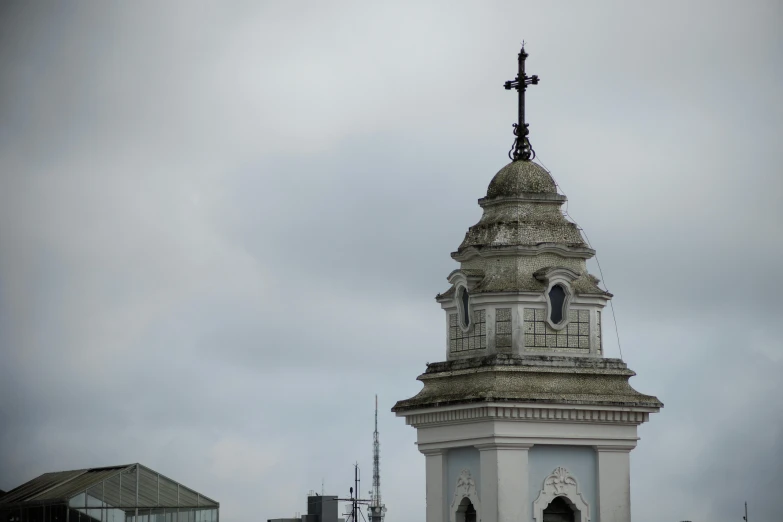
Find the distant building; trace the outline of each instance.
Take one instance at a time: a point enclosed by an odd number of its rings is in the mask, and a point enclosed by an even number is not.
[[[268,519],[267,522],[344,522],[344,519],[338,517],[338,496],[333,496],[312,494],[307,497],[308,512],[300,517],[286,518]]]
[[[0,497],[0,522],[219,522],[219,503],[140,464],[46,473],[15,488]]]

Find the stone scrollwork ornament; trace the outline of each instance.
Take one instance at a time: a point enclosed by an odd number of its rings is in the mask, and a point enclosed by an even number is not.
[[[577,487],[576,480],[570,475],[566,469],[562,467],[558,467],[553,472],[545,481],[545,487],[550,486],[557,495],[565,493],[566,487],[570,486]]]
[[[464,499],[468,499],[473,506],[477,515],[476,520],[481,520],[480,514],[481,512],[479,498],[477,494],[475,481],[468,469],[463,469],[457,479],[453,500],[450,507],[450,522],[458,522],[458,513]]]
[[[534,518],[535,522],[543,522],[543,512],[550,503],[557,497],[562,497],[575,512],[575,522],[590,522],[590,509],[588,504],[584,499],[579,491],[576,478],[564,467],[558,467],[544,480],[543,487],[534,503]]]
[[[463,469],[460,474],[457,480],[456,487],[456,492],[463,497],[469,497],[475,494],[475,482],[471,476],[469,470]]]

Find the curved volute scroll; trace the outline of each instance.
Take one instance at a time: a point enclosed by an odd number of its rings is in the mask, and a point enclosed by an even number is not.
[[[535,522],[543,522],[543,512],[555,498],[560,497],[574,510],[576,522],[590,522],[590,512],[589,505],[584,499],[579,491],[576,478],[564,467],[557,467],[544,481],[543,487],[534,503],[534,518]]]
[[[464,468],[458,477],[452,502],[450,506],[450,522],[468,522],[468,519],[472,513],[470,513],[471,509],[475,512],[475,522],[481,521],[481,510],[480,501],[476,489],[475,482],[471,475],[470,470]]]

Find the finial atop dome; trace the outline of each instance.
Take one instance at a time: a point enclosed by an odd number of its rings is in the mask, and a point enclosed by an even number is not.
[[[525,61],[528,55],[525,51],[523,42],[521,50],[518,56],[519,69],[517,77],[512,81],[506,81],[503,87],[507,90],[514,88],[518,91],[519,96],[518,109],[518,123],[513,124],[514,129],[515,141],[509,153],[509,158],[515,161],[521,160],[528,161],[535,157],[535,153],[532,148],[528,138],[529,130],[529,126],[525,121],[525,93],[527,85],[536,85],[540,81],[537,75],[528,77],[525,72]]]

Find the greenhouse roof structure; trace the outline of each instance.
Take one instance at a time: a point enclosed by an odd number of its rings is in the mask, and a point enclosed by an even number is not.
[[[70,508],[88,511],[92,510],[121,509],[130,513],[170,511],[187,509],[206,510],[219,509],[219,503],[138,463],[126,465],[46,473],[15,488],[0,496],[0,510],[17,507],[32,507],[44,505],[67,504]]]

